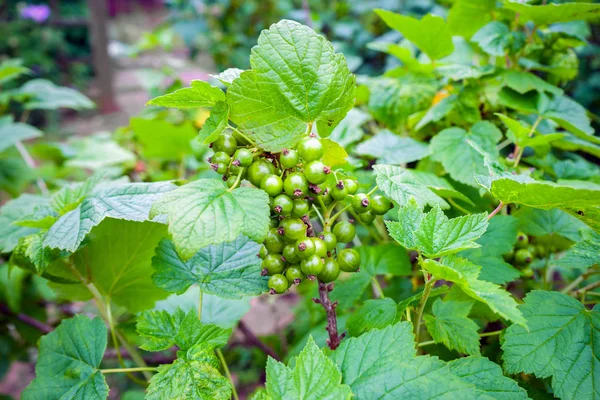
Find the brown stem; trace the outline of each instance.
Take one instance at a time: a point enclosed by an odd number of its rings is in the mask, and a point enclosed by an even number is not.
[[[249,328],[243,321],[240,321],[238,325],[238,329],[244,334],[250,343],[260,349],[266,354],[278,361],[282,360],[277,353],[272,349],[260,340]]]
[[[503,208],[504,204],[501,200],[500,202],[496,208],[488,215],[488,220],[490,219],[495,215]]]
[[[0,312],[6,315],[11,316],[16,318],[22,322],[40,331],[45,334],[49,333],[53,331],[53,327],[42,322],[28,315],[21,313],[15,313],[11,311],[9,307],[3,304],[0,304]]]
[[[329,297],[329,293],[333,288],[333,283],[327,284],[319,281],[319,295],[320,297],[319,302],[325,310],[327,315],[327,325],[326,329],[329,335],[329,339],[327,340],[327,344],[331,350],[335,350],[339,345],[345,334],[339,335],[338,334],[336,312],[337,302],[332,303]]]

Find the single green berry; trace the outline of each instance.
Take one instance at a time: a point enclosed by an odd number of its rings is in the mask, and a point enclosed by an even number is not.
[[[503,259],[507,262],[512,262],[514,258],[515,254],[515,253],[514,249],[509,252],[504,254],[503,255]]]
[[[521,270],[521,275],[527,278],[531,278],[534,276],[534,272],[532,268],[528,266]]]
[[[537,256],[541,258],[546,258],[548,254],[548,249],[546,246],[539,244],[538,243],[535,247]]]
[[[292,212],[294,204],[292,200],[286,194],[280,194],[274,198],[271,202],[272,209],[276,214],[281,215],[288,215]]]
[[[316,255],[313,255],[308,258],[301,261],[301,270],[309,279],[313,280],[323,270],[324,264],[322,258]]]
[[[300,142],[297,146],[298,155],[306,162],[308,162],[320,159],[323,156],[324,150],[323,146],[320,140],[312,136],[310,136],[300,141]]]
[[[282,251],[282,255],[285,259],[286,262],[291,263],[296,263],[300,262],[300,259],[297,248],[295,243],[289,243],[284,246],[284,247]]]
[[[331,190],[331,197],[335,200],[339,201],[343,200],[347,197],[348,193],[348,191],[345,185],[343,180],[340,180]]]
[[[364,213],[358,215],[358,219],[363,223],[365,224],[369,224],[373,222],[376,216],[371,210]]]
[[[306,237],[301,239],[296,242],[296,248],[298,256],[302,259],[306,259],[315,254],[316,247],[314,243],[310,238]]]
[[[524,233],[522,232],[518,232],[517,236],[517,240],[514,246],[518,249],[522,249],[526,248],[529,244],[529,240],[528,236]]]
[[[265,246],[264,247],[264,243],[263,245],[261,245],[258,255],[259,258],[264,259],[269,253]]]
[[[515,262],[519,265],[526,265],[530,264],[533,260],[533,255],[526,249],[519,249],[515,254]]]
[[[226,185],[230,188],[235,184],[237,180],[237,176],[235,175],[231,175],[227,178],[226,182]]]
[[[289,283],[292,284],[297,285],[301,283],[301,282],[304,278],[305,277],[299,265],[291,265],[286,269],[285,274],[286,277]]]
[[[348,248],[341,250],[338,254],[337,259],[339,266],[342,271],[349,272],[355,272],[359,270],[360,264],[360,255],[357,251],[353,249]]]
[[[287,238],[293,240],[298,240],[306,236],[306,229],[307,227],[301,219],[293,217],[288,217],[281,221],[279,225],[278,232],[281,235],[283,235]]]
[[[226,173],[228,169],[228,165],[224,163],[215,163],[211,164],[211,166],[212,169],[219,174],[224,174]]]
[[[270,174],[275,174],[276,170],[273,164],[262,159],[254,161],[248,168],[247,173],[247,178],[254,186],[259,187],[264,177]]]
[[[245,148],[240,148],[238,149],[237,149],[234,155],[234,159],[233,163],[239,165],[237,166],[247,167],[252,164],[254,155],[253,154],[249,149]]]
[[[237,148],[237,142],[234,136],[230,134],[222,134],[213,144],[213,150],[216,152],[224,152],[231,156],[234,154]]]
[[[302,217],[309,214],[310,206],[308,199],[294,199],[293,202],[293,207],[292,214],[297,217]]]
[[[230,156],[226,153],[221,151],[220,152],[216,152],[211,158],[211,162],[214,163],[220,163],[229,164],[230,160]]]
[[[318,237],[323,240],[326,245],[327,250],[332,252],[335,248],[337,244],[337,239],[335,235],[333,233],[329,232],[322,232]]]
[[[358,191],[359,187],[358,183],[356,180],[352,179],[344,179],[344,186],[346,187],[348,194],[352,195],[356,193]]]
[[[261,265],[263,269],[263,273],[267,275],[272,275],[281,273],[284,269],[285,264],[282,259],[280,254],[268,254],[263,260]]]
[[[315,248],[315,254],[321,257],[327,257],[327,253],[328,251],[327,246],[324,240],[323,240],[318,237],[314,237],[310,239],[313,241]]]
[[[270,294],[279,294],[283,293],[288,289],[289,285],[287,278],[283,275],[278,273],[270,277],[268,281],[268,286],[270,290]]]
[[[321,191],[319,194],[319,196],[325,205],[330,205],[333,201],[333,199],[331,195],[332,190],[329,186],[328,184],[322,184],[321,186],[320,184]]]
[[[527,249],[531,254],[534,257],[538,256],[537,251],[537,249],[535,245],[531,244],[529,245],[528,245]]]
[[[304,175],[300,173],[291,173],[285,178],[283,186],[285,193],[289,196],[293,198],[297,198],[306,195],[308,192],[308,182]]]
[[[353,224],[349,222],[345,221],[341,221],[336,224],[333,229],[333,233],[339,243],[350,243],[354,238],[356,234],[356,230]]]
[[[329,167],[320,161],[316,160],[310,162],[304,166],[304,174],[309,183],[318,184],[322,183],[326,180],[327,176],[331,171]]]
[[[319,280],[324,283],[329,283],[335,281],[338,277],[340,273],[340,267],[338,263],[335,259],[331,258],[326,258],[324,262],[323,269],[318,275]]]
[[[242,173],[240,179],[244,178],[245,176],[245,172],[247,169],[247,168],[239,166],[237,166],[232,163],[232,164],[229,168],[229,174],[236,177],[240,174],[240,171]]]
[[[376,195],[370,199],[371,205],[371,211],[378,215],[382,215],[386,214],[389,210],[393,208],[393,204],[389,199],[384,196],[380,195]]]
[[[269,174],[264,177],[261,182],[260,187],[263,190],[272,197],[279,195],[283,189],[283,183],[282,179],[278,176],[274,174]]]
[[[268,232],[264,242],[264,244],[269,253],[281,253],[283,249],[285,244],[282,236],[278,234],[277,229],[271,228]]]
[[[283,168],[286,169],[294,168],[298,163],[299,161],[299,157],[298,152],[292,149],[283,149],[280,156],[280,163]]]
[[[358,213],[364,213],[370,210],[371,206],[371,204],[369,196],[363,193],[355,194],[352,198],[352,206],[354,211]]]

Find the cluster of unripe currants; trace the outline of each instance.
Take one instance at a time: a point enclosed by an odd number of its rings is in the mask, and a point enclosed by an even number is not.
[[[538,242],[536,244],[536,239],[527,235],[522,232],[518,232],[517,236],[517,240],[512,251],[504,255],[505,261],[511,263],[522,270],[523,276],[532,276],[533,272],[529,266],[533,262],[536,257],[541,258],[547,258],[549,251],[553,251],[543,244]]]
[[[324,150],[323,142],[313,134],[302,139],[294,149],[284,149],[279,153],[263,152],[236,137],[234,133],[224,133],[211,145],[215,153],[209,160],[212,168],[223,177],[229,187],[237,186],[243,178],[270,195],[271,227],[258,255],[262,260],[262,274],[270,276],[268,283],[271,294],[283,293],[292,285],[296,285],[305,279],[313,280],[318,279],[324,283],[334,282],[342,272],[357,272],[360,265],[360,254],[352,248],[337,249],[342,244],[352,243],[356,235],[355,221],[351,219],[335,222],[347,210],[352,210],[360,222],[367,224],[372,223],[377,216],[386,214],[393,206],[390,200],[383,196],[358,193],[359,185],[357,180],[336,173],[322,161]],[[315,234],[315,227],[318,223],[323,230]],[[319,222],[311,220],[318,217]]]

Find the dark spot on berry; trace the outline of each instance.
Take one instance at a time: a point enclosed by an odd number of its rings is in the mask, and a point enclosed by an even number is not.
[[[369,200],[365,198],[366,199],[362,199],[361,204],[364,207],[368,207],[369,205]]]
[[[288,155],[289,154],[289,150],[286,148],[285,147],[282,151],[283,156],[284,155]]]
[[[279,214],[280,213],[282,212],[282,207],[279,205],[278,205],[274,207],[274,211]]]
[[[299,197],[303,195],[303,193],[301,189],[297,189],[295,190],[294,191],[294,197]]]
[[[283,227],[279,227],[277,230],[277,233],[280,235],[284,235],[285,233],[285,229]]]
[[[581,210],[579,210],[575,213],[581,216],[583,216],[586,214]]]
[[[223,175],[222,178],[223,181],[227,181],[228,177],[225,175]]]
[[[345,185],[344,187],[344,183],[341,179],[336,185],[337,188],[341,190],[344,189]]]
[[[317,278],[316,277],[315,275],[308,275],[307,278],[308,279],[312,281],[313,281]]]
[[[301,283],[301,279],[299,278],[295,278],[293,282],[296,286],[300,284]]]
[[[348,222],[352,224],[356,223],[355,222],[355,220],[353,219],[349,219]]]
[[[261,276],[266,276],[268,274],[268,270],[265,268],[261,270]]]
[[[298,244],[298,250],[303,252],[304,251],[305,251],[307,246],[306,245],[306,244],[302,242],[303,243]]]
[[[309,184],[309,187],[310,191],[316,194],[318,194],[323,190],[317,185],[313,184]]]
[[[215,171],[217,171],[218,168],[218,164],[210,164],[210,167]]]
[[[331,172],[331,168],[327,166],[326,165],[323,169],[324,173],[326,174],[330,174]]]
[[[270,296],[271,295],[275,295],[276,293],[275,289],[271,288],[269,291]]]
[[[324,240],[325,236],[324,238],[324,235],[319,235],[319,238],[322,240]]]
[[[240,160],[237,159],[233,161],[232,164],[232,165],[236,166],[236,167],[241,165],[241,164]]]

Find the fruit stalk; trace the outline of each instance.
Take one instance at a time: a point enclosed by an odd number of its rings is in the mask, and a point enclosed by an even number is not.
[[[333,290],[333,283],[327,284],[319,281],[319,294],[320,298],[319,303],[322,305],[326,312],[327,318],[327,325],[326,329],[329,335],[329,339],[327,340],[327,344],[331,350],[335,350],[339,346],[341,341],[345,334],[340,335],[338,334],[336,313],[337,302],[332,303],[329,297],[329,292]]]

